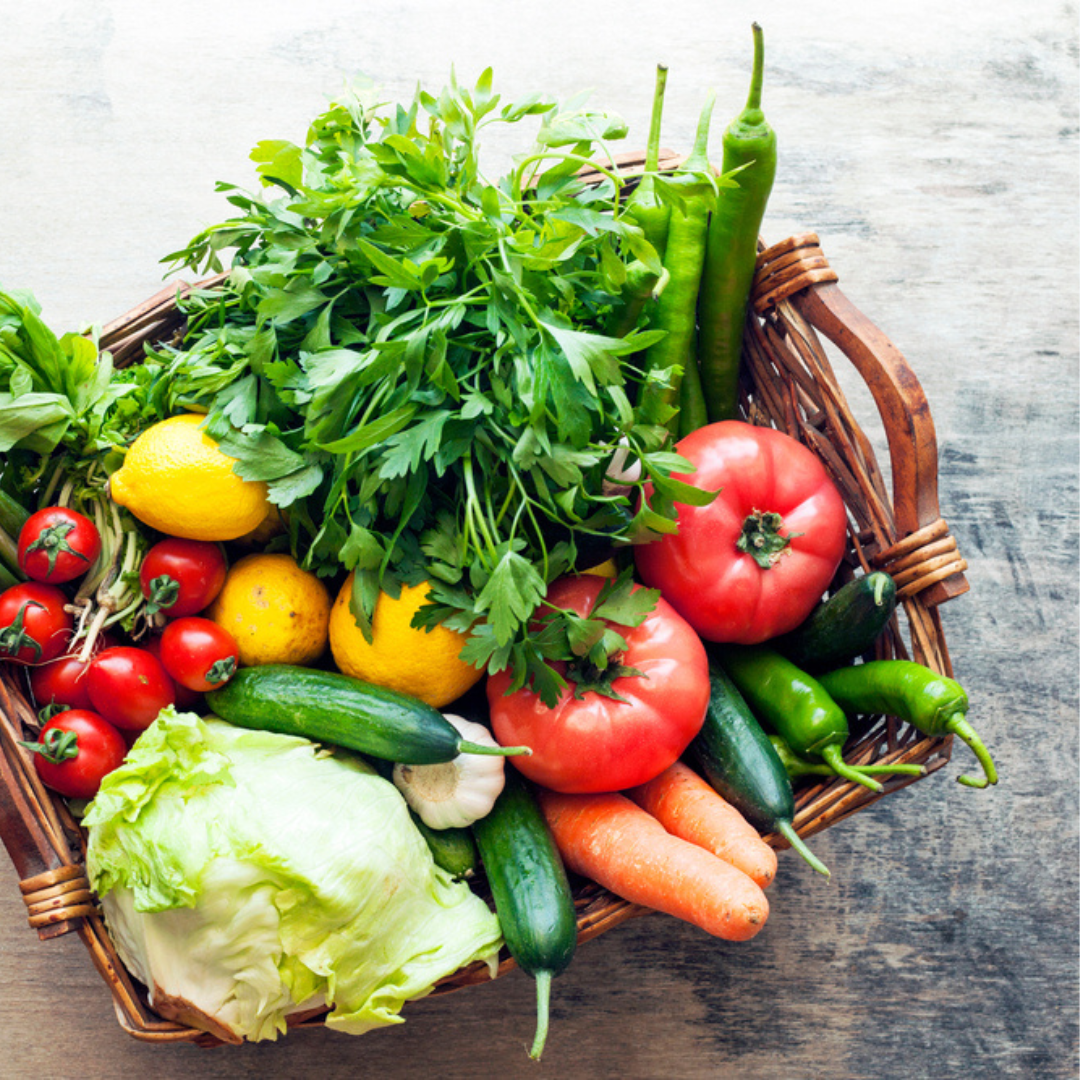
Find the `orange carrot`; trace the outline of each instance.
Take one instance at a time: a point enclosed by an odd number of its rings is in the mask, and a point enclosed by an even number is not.
[[[764,889],[772,882],[777,868],[777,856],[737,809],[720,796],[704,779],[682,762],[677,762],[651,781],[625,792],[628,797],[660,822],[669,833],[702,847],[741,870]]]
[[[726,940],[748,940],[763,928],[770,908],[764,893],[747,875],[704,849],[668,833],[658,821],[621,794],[576,795],[539,790],[538,799],[567,868],[589,878],[628,901],[672,915]]]

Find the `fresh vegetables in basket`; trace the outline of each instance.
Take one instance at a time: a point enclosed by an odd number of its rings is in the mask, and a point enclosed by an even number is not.
[[[570,965],[577,941],[574,892],[584,877],[634,905],[668,912],[723,940],[746,941],[764,929],[777,856],[762,834],[777,833],[827,876],[796,830],[791,774],[836,777],[879,792],[881,777],[921,775],[920,763],[846,761],[851,715],[887,711],[926,733],[959,733],[997,779],[949,681],[864,661],[896,623],[893,579],[868,571],[840,589],[851,524],[843,496],[819,456],[784,432],[733,419],[756,238],[775,169],[775,137],[761,113],[763,38],[757,25],[749,103],[725,135],[722,172],[707,157],[714,95],[707,96],[691,156],[661,171],[659,130],[668,70],[659,66],[644,172],[632,180],[616,166],[609,144],[626,133],[618,116],[540,97],[503,104],[489,73],[387,110],[368,86],[346,93],[312,123],[305,145],[267,140],[254,149],[262,191],[220,185],[237,214],[166,258],[173,267],[219,272],[175,299],[184,321],[123,372],[88,337],[51,335],[30,298],[0,293],[0,656],[27,667],[42,740],[24,739],[45,781],[72,798],[87,799],[88,868],[119,952],[160,1013],[229,1041],[276,1037],[291,1013],[325,1007],[329,1026],[355,1032],[398,1021],[401,1007],[469,963],[495,965],[500,947],[538,983],[533,1057],[545,1047],[552,980]],[[536,143],[495,181],[482,170],[479,140],[489,125],[538,123]],[[65,790],[63,775],[98,772]]]

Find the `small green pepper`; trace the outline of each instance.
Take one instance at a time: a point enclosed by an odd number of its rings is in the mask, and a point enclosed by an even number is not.
[[[848,739],[849,729],[846,714],[819,682],[802,671],[776,651],[760,646],[745,647],[727,646],[720,653],[720,661],[759,720],[781,735],[796,754],[820,758],[841,777],[881,793],[884,788],[861,767],[847,764],[842,758],[842,748]],[[877,766],[874,771],[906,772],[906,766]]]
[[[984,770],[985,776],[961,775],[957,781],[969,787],[983,788],[997,783],[997,771],[989,752],[966,718],[968,699],[963,687],[956,681],[916,662],[904,660],[879,660],[839,669],[820,676],[820,682],[845,712],[851,714],[878,714],[894,716],[930,736],[956,735],[970,747]]]
[[[803,758],[796,754],[782,737],[774,733],[768,736],[790,779],[797,779],[808,776],[823,777],[833,777],[837,775],[831,766],[823,762],[816,762]],[[867,775],[884,773],[920,776],[925,774],[926,770],[924,766],[913,764],[908,765],[863,765],[858,768]]]

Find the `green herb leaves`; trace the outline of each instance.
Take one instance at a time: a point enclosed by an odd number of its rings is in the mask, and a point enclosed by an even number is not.
[[[287,511],[290,544],[304,565],[332,578],[355,568],[354,613],[366,629],[378,590],[428,581],[433,600],[417,617],[424,626],[440,622],[471,634],[466,659],[493,671],[510,665],[549,697],[558,690],[550,632],[532,621],[552,579],[583,566],[585,546],[618,545],[674,527],[673,494],[703,494],[670,478],[671,469],[687,464],[671,452],[662,417],[641,412],[639,357],[661,335],[647,329],[612,338],[604,329],[635,261],[656,258],[637,225],[623,215],[618,177],[590,159],[626,126],[576,100],[563,107],[540,98],[503,105],[486,70],[471,90],[452,82],[436,96],[421,90],[408,106],[382,107],[366,86],[347,94],[312,123],[306,146],[264,140],[251,154],[266,191],[262,198],[219,184],[240,216],[205,231],[169,259],[180,266],[216,268],[231,247],[232,268],[220,287],[195,291],[185,302],[190,322],[183,346],[149,358],[167,378],[166,405],[199,409],[242,477],[267,481],[271,500]],[[490,124],[514,124],[539,116],[537,146],[496,183],[484,178],[479,139]],[[605,472],[620,445],[641,466],[640,479],[616,492],[604,489]],[[609,178],[590,188],[575,174],[588,163]],[[639,496],[650,481],[659,493],[651,508]]]

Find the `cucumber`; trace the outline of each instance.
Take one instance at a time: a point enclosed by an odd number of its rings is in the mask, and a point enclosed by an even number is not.
[[[514,768],[507,768],[505,786],[492,811],[472,826],[509,953],[520,967],[537,981],[537,1025],[530,1057],[540,1059],[548,1029],[551,980],[567,968],[576,950],[577,928],[573,899],[565,869],[548,827],[527,783]]]
[[[431,829],[415,812],[410,809],[410,814],[416,827],[427,843],[435,863],[448,872],[456,879],[466,879],[474,875],[478,862],[478,852],[472,833],[466,828]]]
[[[793,790],[785,767],[771,742],[732,681],[716,661],[710,661],[710,699],[702,729],[688,747],[688,755],[715,790],[736,808],[760,832],[779,832],[814,869],[828,877],[831,873],[806,846],[792,825],[795,810]]]
[[[792,632],[770,643],[800,668],[810,673],[820,672],[844,665],[870,649],[893,615],[897,604],[896,585],[890,575],[879,570],[848,582],[815,608],[803,623]]]
[[[405,764],[431,764],[450,761],[461,753],[511,755],[530,752],[526,747],[494,748],[465,741],[439,711],[416,698],[340,674],[289,665],[269,665],[240,669],[227,684],[206,694],[207,705],[216,715],[238,726],[293,735],[354,750],[379,758]]]

